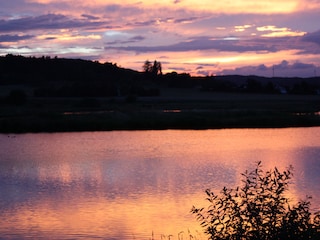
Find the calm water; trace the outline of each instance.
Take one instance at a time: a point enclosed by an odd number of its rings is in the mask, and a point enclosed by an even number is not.
[[[164,131],[130,131],[42,134],[0,135],[0,239],[42,239],[152,239],[163,239],[171,234],[173,239],[178,239],[178,235],[187,239],[189,233],[198,238],[205,238],[190,212],[192,205],[206,206],[204,190],[208,188],[218,191],[224,186],[233,187],[240,184],[240,173],[255,166],[255,162],[261,160],[266,171],[275,166],[284,171],[291,163],[294,167],[294,184],[290,187],[289,197],[295,200],[303,198],[308,194],[313,196],[313,210],[320,209],[320,128],[291,128],[287,129],[254,129],[187,131],[170,130]]]

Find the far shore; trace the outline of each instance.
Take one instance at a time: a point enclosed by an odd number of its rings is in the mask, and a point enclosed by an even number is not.
[[[0,133],[56,132],[93,131],[134,130],[190,129],[251,128],[311,127],[320,125],[320,95],[297,95],[263,94],[218,93],[206,92],[201,92],[194,89],[163,89],[160,97],[143,97],[89,98],[37,98],[31,97],[22,105],[1,105],[0,126]]]

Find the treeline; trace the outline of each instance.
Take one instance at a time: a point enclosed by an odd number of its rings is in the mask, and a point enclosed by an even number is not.
[[[0,57],[0,85],[22,84],[30,86],[34,89],[34,96],[39,97],[72,97],[93,96],[97,97],[114,96],[118,95],[118,91],[120,84],[127,85],[138,73],[132,70],[120,68],[115,64],[107,62],[103,64],[96,62],[77,59],[52,58],[44,56],[40,58],[32,57],[26,57],[11,55],[7,55],[4,57]]]
[[[178,88],[196,88],[203,91],[222,92],[270,93],[274,94],[278,93],[287,94],[320,94],[320,78],[266,78],[254,76],[221,76],[193,77],[186,73],[179,74],[175,72],[162,74],[162,68],[161,63],[156,61],[152,62],[146,61],[142,67],[141,72],[119,67],[116,64],[107,62],[103,63],[92,61],[77,59],[69,59],[45,56],[39,58],[35,57],[25,57],[8,54],[8,55],[0,57],[0,87],[4,85],[24,85],[33,88],[33,96],[38,97],[95,97],[140,96],[159,96],[161,87]],[[18,94],[14,93],[9,99],[15,99]]]
[[[228,75],[230,76],[225,76],[207,77],[208,79],[202,82],[202,89],[205,91],[229,92],[252,93],[277,94],[301,94],[316,95],[320,95],[320,77],[304,78],[279,78],[281,77],[270,78],[255,76],[250,76]]]

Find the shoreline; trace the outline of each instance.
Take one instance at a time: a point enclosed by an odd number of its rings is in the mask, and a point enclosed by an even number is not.
[[[80,115],[76,114],[61,115],[33,116],[16,117],[0,118],[0,133],[25,133],[56,132],[73,132],[96,131],[117,131],[128,130],[132,131],[141,130],[166,130],[170,129],[183,130],[229,129],[239,128],[279,128],[302,127],[316,127],[320,126],[320,116],[308,114],[304,115],[293,115],[283,114],[275,116],[275,113],[261,113],[253,112],[249,115],[242,112],[229,113],[231,112],[204,112],[196,113],[174,112],[154,112],[134,113],[113,112],[109,113],[104,113]]]
[[[299,127],[313,127],[320,126],[320,95],[277,95],[255,94],[209,93],[196,92],[189,89],[170,92],[159,97],[145,98],[133,98],[132,102],[122,98],[29,98],[24,105],[0,105],[0,133],[26,133],[49,132],[72,132],[95,131],[138,130],[191,129],[189,130],[206,129],[249,128],[276,128]]]

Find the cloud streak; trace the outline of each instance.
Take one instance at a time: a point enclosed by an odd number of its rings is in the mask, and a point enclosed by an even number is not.
[[[23,40],[26,40],[34,38],[34,36],[32,35],[11,35],[5,34],[7,35],[0,35],[0,43],[3,42],[15,42]]]
[[[68,17],[61,14],[47,14],[45,15],[30,17],[8,20],[0,20],[0,32],[18,32],[34,30],[62,29],[77,28],[81,28],[86,27],[84,28],[95,27],[100,27],[106,23],[97,21],[87,21],[80,19],[72,19]]]
[[[228,37],[221,39],[214,39],[211,37],[199,37],[185,41],[170,45],[148,46],[132,46],[106,47],[106,49],[114,49],[124,51],[132,51],[140,53],[147,52],[176,52],[199,51],[213,50],[225,52],[234,52],[238,53],[251,52],[274,52],[293,49],[298,50],[304,51],[310,48],[310,46],[302,44],[304,40],[312,43],[316,43],[311,48],[316,52],[320,49],[315,45],[319,44],[318,39],[320,35],[318,31],[316,33],[307,35],[302,37],[279,37],[271,39],[267,39],[263,37],[254,37],[251,39],[244,39],[232,38]]]

